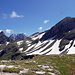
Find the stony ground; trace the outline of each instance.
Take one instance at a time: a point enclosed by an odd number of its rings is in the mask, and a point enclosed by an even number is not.
[[[0,75],[19,75],[16,73],[8,73],[0,72]]]
[[[0,63],[0,75],[75,75],[75,55],[38,55],[32,59],[22,60],[1,60]]]

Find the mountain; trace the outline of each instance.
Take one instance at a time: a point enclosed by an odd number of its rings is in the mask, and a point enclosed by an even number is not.
[[[29,56],[29,59],[31,54],[31,56],[33,55],[40,54],[38,55],[43,55],[58,54],[75,54],[75,18],[69,17],[67,17],[65,18],[59,22],[50,29],[40,33],[38,32],[33,34],[28,37],[24,37],[24,34],[22,34],[14,35],[15,34],[11,35],[12,36],[10,37],[14,39],[12,40],[18,40],[16,41],[15,41],[6,45],[5,44],[1,44],[0,47],[0,59],[13,59],[11,60],[16,59],[24,59],[28,58],[25,56]],[[0,42],[1,43],[7,42],[8,41],[12,41],[10,40],[12,39],[8,40],[6,39],[10,39],[2,32],[0,34],[1,39],[0,37],[0,39],[4,42]]]
[[[33,44],[29,47],[23,52],[27,55],[38,54],[50,55],[48,54],[75,54],[75,49],[74,51],[75,47],[75,18],[69,17],[67,17],[65,18],[59,22],[50,29],[41,33],[38,33],[36,37],[36,34],[29,37],[34,41],[32,42]]]
[[[16,40],[16,36],[18,35],[14,34],[11,34],[9,38],[14,39],[12,40]]]
[[[16,39],[17,40],[24,40],[28,37],[23,33],[21,34],[17,34]]]
[[[0,44],[3,44],[7,42],[13,42],[13,40],[6,36],[2,30],[0,33]]]
[[[16,34],[18,35],[14,34],[10,35],[10,37],[8,37],[14,40],[24,40],[28,37],[23,33],[21,34]]]
[[[45,34],[41,39],[41,40],[45,40],[49,38],[59,39],[63,38],[63,34],[75,28],[75,18],[67,17],[65,18],[59,22],[45,33]]]

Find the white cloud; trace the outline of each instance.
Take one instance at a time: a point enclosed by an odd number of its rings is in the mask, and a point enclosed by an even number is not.
[[[11,15],[10,13],[10,18],[21,18],[25,16],[21,15],[18,15],[15,11],[12,11]]]
[[[42,27],[37,28],[40,30],[41,30],[44,28]]]
[[[48,23],[50,21],[48,20],[44,20],[44,24]]]
[[[9,29],[6,29],[6,33],[13,33],[13,30]]]

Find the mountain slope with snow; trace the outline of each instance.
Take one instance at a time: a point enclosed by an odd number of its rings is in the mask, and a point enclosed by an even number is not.
[[[66,44],[64,48],[61,52],[59,46],[61,40],[47,40],[49,41],[40,42],[40,40],[37,44],[31,45],[33,46],[28,47],[28,49],[23,52],[27,55],[31,55],[36,54],[44,55],[57,54],[75,54],[75,49],[74,51],[75,47],[75,40],[74,43],[72,40],[71,40],[67,46]],[[72,47],[71,45],[72,41],[73,43]]]
[[[54,37],[54,39],[62,39],[64,35],[64,33],[70,32],[68,32],[75,28],[75,18],[72,18],[72,17],[67,17],[62,20],[55,25],[52,28],[46,31],[46,33],[43,35],[43,37],[41,38],[41,40],[47,40],[48,38],[51,38]],[[55,37],[54,36],[55,36]]]
[[[69,17],[67,17],[65,18],[58,23],[50,29],[46,31],[41,33],[37,33],[31,36],[30,39],[31,37],[33,41],[34,40],[35,43],[34,43],[25,50],[24,53],[27,55],[38,54],[42,55],[42,54],[46,55],[55,54],[75,54],[75,49],[74,51],[75,47],[75,18]],[[40,37],[42,38],[39,38]]]
[[[0,41],[0,59],[22,59],[27,58],[24,56],[31,55],[37,55],[35,54],[44,55],[59,54],[75,54],[75,18],[69,17],[67,17],[65,18],[59,22],[54,26],[50,29],[40,33],[39,32],[35,33],[28,37],[24,40],[25,39],[20,39],[16,41],[15,40],[12,44],[10,41],[6,41],[8,40],[4,38],[6,37],[5,35],[3,36],[1,36],[2,34],[3,35],[3,33],[1,34],[0,33],[1,39],[0,37],[1,40],[2,38],[4,42],[2,45]],[[22,37],[20,36],[19,36],[20,38]]]

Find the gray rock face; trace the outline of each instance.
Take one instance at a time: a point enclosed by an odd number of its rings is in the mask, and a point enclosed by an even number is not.
[[[2,44],[8,42],[12,42],[13,40],[5,35],[3,31],[1,31],[0,34],[0,44]]]
[[[18,35],[14,34],[10,35],[10,38],[14,40],[24,40],[28,37],[23,33],[21,34],[16,34]]]
[[[16,38],[14,39],[19,40],[23,40],[27,38],[27,36],[23,33],[21,34],[17,34]]]
[[[15,39],[17,35],[16,34],[12,34],[11,36],[10,34],[10,38],[14,40],[15,40]]]

